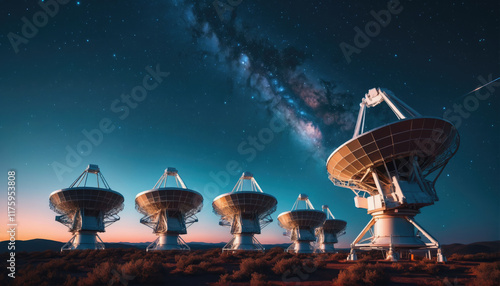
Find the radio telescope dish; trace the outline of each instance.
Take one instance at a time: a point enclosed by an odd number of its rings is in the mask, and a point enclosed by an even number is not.
[[[322,253],[335,253],[334,244],[338,242],[338,237],[344,234],[346,228],[347,222],[343,220],[335,219],[335,218],[327,205],[323,205],[322,208],[323,211],[326,215],[326,219],[322,225],[316,229],[316,235],[318,238],[318,251]]]
[[[191,250],[180,236],[182,234],[187,234],[187,227],[198,221],[196,214],[201,211],[203,204],[203,199],[202,195],[195,191],[188,189],[178,174],[177,169],[168,167],[165,171],[153,188],[153,189],[139,193],[135,198],[136,210],[145,216],[139,222],[153,229],[158,238],[145,249],[148,251],[173,250]],[[167,187],[167,178],[172,176],[175,180],[175,187]]]
[[[56,221],[60,222],[68,227],[73,236],[61,249],[61,251],[69,250],[98,249],[103,249],[106,247],[96,232],[105,232],[105,228],[120,219],[117,214],[124,208],[124,197],[119,193],[111,190],[100,170],[97,165],[90,164],[82,174],[73,182],[69,188],[58,190],[50,194],[49,203],[51,209],[60,215],[56,216]],[[90,173],[96,175],[96,187],[87,186]]]
[[[253,235],[261,233],[261,229],[273,221],[270,215],[276,210],[277,202],[276,197],[264,193],[250,172],[244,172],[231,192],[219,196],[215,198],[212,204],[214,213],[221,216],[219,224],[223,226],[231,226],[231,233],[234,237],[223,247],[223,251],[264,251],[264,247],[260,243]]]
[[[288,247],[286,251],[293,253],[314,253],[314,248],[311,242],[316,242],[315,229],[320,226],[325,222],[326,216],[324,212],[315,209],[309,200],[307,195],[301,193],[293,206],[291,211],[281,213],[278,217],[279,225],[286,230],[285,235],[290,236],[290,238],[294,243]],[[306,206],[301,209],[302,202]]]
[[[399,250],[412,249],[428,249],[430,258],[430,249],[437,249],[437,260],[443,262],[447,259],[442,255],[440,244],[414,220],[414,216],[419,213],[420,208],[433,204],[438,198],[435,188],[437,179],[450,159],[457,152],[460,140],[457,130],[450,122],[439,118],[423,117],[388,91],[374,88],[369,91],[362,100],[353,138],[336,149],[327,160],[327,171],[332,182],[337,186],[351,189],[356,195],[354,200],[356,207],[366,209],[373,218],[351,245],[351,253],[348,259],[356,261],[356,249],[381,249],[387,252],[387,260],[398,261]],[[398,118],[397,122],[363,132],[367,107],[373,107],[383,102],[387,103]],[[370,238],[362,238],[373,226],[373,234]],[[426,243],[419,238],[419,233],[423,234],[431,243]]]

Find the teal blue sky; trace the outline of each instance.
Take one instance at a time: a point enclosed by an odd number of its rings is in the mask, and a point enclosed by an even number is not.
[[[154,186],[166,167],[176,167],[187,185],[205,196],[204,208],[184,239],[188,241],[220,242],[230,240],[229,229],[218,226],[218,218],[212,211],[211,202],[217,195],[231,191],[242,171],[251,171],[264,191],[278,198],[278,210],[271,216],[276,219],[257,238],[264,243],[288,242],[276,220],[278,213],[290,210],[299,193],[307,193],[316,209],[327,203],[335,216],[348,222],[347,234],[340,239],[339,246],[347,247],[370,219],[365,210],[354,208],[352,191],[333,186],[326,173],[325,162],[330,153],[351,137],[360,101],[369,88],[385,87],[422,114],[445,118],[458,125],[462,145],[435,185],[440,199],[435,205],[423,208],[415,219],[443,243],[500,240],[500,198],[496,180],[499,167],[499,117],[498,82],[482,89],[483,100],[462,96],[500,73],[499,5],[473,2],[400,1],[401,11],[364,46],[347,58],[340,47],[343,42],[355,47],[356,27],[363,29],[374,19],[370,11],[387,10],[387,3],[336,1],[330,4],[313,1],[301,2],[243,1],[219,16],[211,1],[150,1],[146,4],[130,1],[69,1],[29,38],[23,34],[23,16],[30,22],[42,6],[28,1],[0,1],[0,159],[0,184],[6,186],[8,170],[17,170],[18,239],[45,238],[63,241],[71,238],[64,226],[56,222],[48,203],[49,193],[69,186],[89,164],[98,164],[111,187],[125,196],[125,207],[120,219],[101,236],[106,241],[153,241],[155,236],[139,222],[140,215],[134,208],[135,195]],[[368,109],[370,127],[397,120],[385,108]],[[111,122],[113,130],[89,140],[83,133],[96,129],[102,120]],[[133,93],[141,100],[130,99],[130,104],[121,96]],[[455,106],[465,104],[470,108],[462,115]],[[238,169],[226,178],[228,163]],[[6,194],[0,196],[1,208],[5,208]]]

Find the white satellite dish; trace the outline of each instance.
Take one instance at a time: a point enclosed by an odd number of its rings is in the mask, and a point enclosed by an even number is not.
[[[423,117],[388,91],[373,88],[367,93],[362,101],[353,138],[335,150],[327,160],[327,171],[332,182],[337,186],[351,189],[356,194],[355,201],[356,207],[366,209],[373,217],[351,245],[350,260],[357,260],[356,249],[381,249],[387,252],[387,260],[398,261],[399,251],[407,249],[437,249],[437,261],[445,261],[439,242],[413,220],[420,208],[434,204],[438,199],[434,184],[448,162],[458,149],[459,137],[457,130],[450,122],[439,118]],[[385,101],[400,121],[368,131],[363,133],[366,108],[375,106]],[[423,234],[430,242],[426,243],[419,238],[419,233]],[[369,237],[363,238],[368,231],[373,234]]]
[[[84,172],[67,188],[55,191],[50,196],[49,201],[51,209],[60,215],[56,217],[56,221],[60,222],[68,227],[73,236],[61,249],[61,251],[72,250],[95,249],[105,249],[104,244],[96,232],[104,232],[106,227],[120,219],[117,214],[124,208],[124,197],[119,193],[111,190],[100,170],[97,165],[90,164]],[[96,175],[96,187],[87,186],[90,173]]]
[[[286,251],[293,253],[314,253],[315,249],[312,243],[316,241],[315,229],[323,224],[326,218],[326,214],[320,210],[315,210],[312,204],[309,200],[307,194],[300,194],[293,206],[291,211],[281,213],[278,217],[279,225],[286,230],[285,235],[289,236],[294,243],[288,247]],[[300,206],[304,204],[304,208]]]
[[[231,192],[219,196],[215,198],[212,204],[214,213],[221,216],[219,224],[223,226],[230,226],[233,237],[224,247],[222,251],[228,251],[232,252],[239,251],[264,251],[264,247],[260,243],[253,235],[261,233],[261,229],[273,221],[270,215],[276,210],[277,201],[275,197],[263,192],[251,173],[249,172],[244,172]]]
[[[136,210],[145,216],[139,222],[153,229],[153,232],[159,237],[145,249],[149,251],[174,250],[190,250],[189,247],[179,235],[187,234],[187,228],[198,220],[195,214],[201,211],[203,204],[203,199],[202,195],[195,191],[188,189],[178,174],[178,171],[174,168],[169,167],[165,171],[153,188],[153,189],[139,193],[135,198]],[[175,187],[167,187],[167,181],[168,177],[175,179]]]

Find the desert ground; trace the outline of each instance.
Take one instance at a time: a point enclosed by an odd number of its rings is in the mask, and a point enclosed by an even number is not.
[[[1,269],[0,285],[184,285],[412,285],[497,285],[500,280],[500,253],[482,253],[467,255],[456,254],[449,256],[447,264],[439,264],[434,261],[417,256],[414,261],[404,260],[397,263],[384,261],[380,252],[373,251],[360,253],[358,262],[346,261],[347,253],[300,255],[285,253],[282,248],[275,247],[263,253],[239,253],[235,254],[221,253],[221,249],[199,250],[188,252],[173,251],[161,252],[148,252],[138,249],[110,249],[98,251],[84,250],[63,253],[51,250],[39,252],[17,252],[17,270],[15,279],[7,277],[7,269]],[[7,253],[3,253],[1,259],[7,259]]]

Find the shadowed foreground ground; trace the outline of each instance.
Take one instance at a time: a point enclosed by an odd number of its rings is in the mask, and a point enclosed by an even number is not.
[[[425,260],[394,263],[382,261],[379,252],[361,253],[359,262],[346,262],[346,254],[291,255],[276,247],[263,253],[222,254],[220,249],[200,250],[189,252],[178,252],[174,251],[150,253],[136,249],[112,249],[100,251],[75,251],[67,253],[61,253],[54,251],[32,252],[20,252],[16,254],[16,279],[7,277],[8,271],[5,267],[1,270],[0,285],[208,285],[299,285],[339,285],[496,285],[500,279],[500,253],[465,255],[451,255],[446,265]],[[8,258],[5,252],[1,256],[2,262]]]

